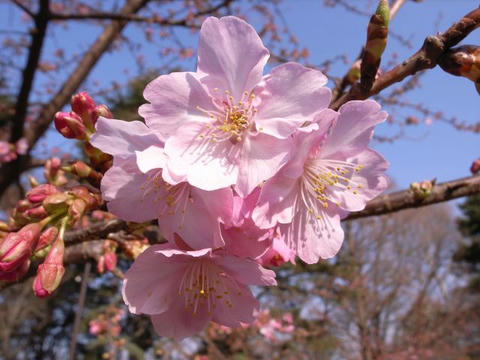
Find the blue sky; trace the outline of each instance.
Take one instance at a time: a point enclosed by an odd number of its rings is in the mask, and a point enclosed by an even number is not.
[[[411,182],[437,177],[440,182],[469,175],[469,167],[473,159],[480,156],[480,134],[456,131],[449,125],[436,121],[430,126],[422,125],[406,127],[404,137],[392,143],[375,143],[374,147],[384,155],[391,164],[390,175],[401,189],[407,187]],[[316,64],[340,54],[345,54],[350,61],[354,60],[365,40],[368,17],[352,14],[341,7],[325,8],[320,0],[286,0],[280,5],[286,22],[301,44],[310,50],[310,62]],[[384,65],[395,51],[399,60],[405,59],[420,47],[425,37],[438,31],[447,29],[451,24],[479,5],[478,1],[468,0],[425,0],[420,3],[408,1],[390,24],[391,30],[409,40],[414,48],[408,49],[390,37],[384,58]],[[470,81],[444,73],[440,68],[434,68],[421,78],[421,87],[404,98],[413,103],[420,103],[435,111],[439,110],[448,116],[455,116],[468,124],[480,122],[480,98]],[[92,72],[89,78],[96,80],[101,84],[108,84],[113,80],[124,81],[128,78],[123,71],[129,68],[132,75],[136,73],[135,56],[126,50],[121,53],[106,54]],[[45,46],[44,54],[51,54],[55,49],[64,47],[69,50],[83,52],[100,31],[96,26],[73,25],[68,29],[57,31]],[[0,28],[20,28],[22,24],[11,7],[0,3]],[[154,66],[158,61],[160,46],[148,46],[143,51],[148,65]],[[187,31],[177,31],[177,36],[195,49],[198,38]],[[373,12],[377,1],[359,0],[349,2],[364,10]],[[47,139],[48,143],[63,147],[70,143],[51,131]],[[330,69],[332,76],[342,76],[350,65],[339,62]],[[392,135],[399,130],[385,123],[377,127],[377,134]],[[480,29],[468,37],[463,43],[480,45]],[[391,114],[400,120],[413,113],[402,108]],[[135,27],[128,27],[125,34],[132,37],[143,36]],[[194,70],[194,60],[185,64],[186,70]],[[36,82],[44,81],[46,77],[39,75]]]

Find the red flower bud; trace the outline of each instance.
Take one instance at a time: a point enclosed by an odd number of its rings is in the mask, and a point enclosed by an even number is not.
[[[74,94],[71,99],[71,107],[73,111],[77,114],[83,119],[90,116],[90,112],[95,108],[95,103],[91,97],[85,92],[79,92],[81,93]]]
[[[56,239],[58,240],[54,243],[45,260],[38,268],[36,277],[33,283],[33,291],[37,297],[47,297],[53,293],[59,285],[64,274],[65,270],[63,264],[63,260],[65,249],[63,239]]]
[[[62,112],[56,112],[54,119],[55,127],[64,137],[69,138],[73,138],[81,140],[86,140],[87,136],[86,129],[81,117],[73,112],[66,113]]]
[[[57,157],[53,157],[55,158],[50,159],[45,163],[44,174],[46,178],[50,181],[54,181],[52,180],[56,177],[58,170],[59,170],[61,165],[61,160]]]
[[[80,199],[75,199],[71,204],[68,210],[69,215],[71,216],[74,221],[75,222],[79,220],[84,214],[87,208],[87,205],[84,200]]]
[[[24,262],[28,260],[31,255],[33,250],[35,247],[39,237],[42,227],[39,223],[32,224],[29,224],[25,226],[16,233],[9,233],[5,239],[0,243],[0,271],[10,272],[20,267]]]
[[[48,215],[44,207],[42,206],[36,206],[24,212],[27,218],[35,220],[39,220],[44,219]]]
[[[105,266],[108,271],[114,270],[117,264],[117,257],[114,251],[106,251],[104,255]]]
[[[92,112],[92,122],[94,126],[100,116],[103,117],[112,119],[114,117],[106,105],[102,104],[95,107]]]
[[[55,186],[48,184],[42,184],[32,189],[27,193],[26,198],[32,203],[39,203],[41,202],[48,196],[59,192],[57,188]]]
[[[26,260],[28,261],[23,262],[19,267],[14,270],[10,272],[6,272],[0,271],[0,280],[2,281],[13,282],[17,281],[23,277],[27,272],[29,268],[30,264],[30,260]]]
[[[480,170],[480,158],[479,158],[474,161],[473,162],[470,169],[472,173],[473,174],[477,174]]]
[[[36,252],[45,248],[51,244],[57,237],[59,232],[57,228],[55,227],[49,227],[49,228],[43,231],[39,237],[39,239],[35,249],[35,253]]]

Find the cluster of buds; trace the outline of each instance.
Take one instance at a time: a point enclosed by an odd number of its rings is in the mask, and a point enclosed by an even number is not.
[[[113,241],[107,240],[102,243],[103,250],[103,254],[98,258],[97,263],[97,269],[98,273],[103,274],[106,270],[111,271],[115,269],[117,264],[117,254],[116,256],[117,243]]]
[[[97,120],[100,116],[109,118],[113,118],[109,109],[104,105],[96,105],[92,98],[85,92],[81,92],[72,96],[71,101],[71,105],[72,111],[68,112],[58,112],[55,114],[54,121],[56,129],[65,137],[70,139],[87,140],[95,131],[95,125]]]
[[[476,90],[480,95],[480,46],[470,45],[463,45],[448,50],[439,60],[439,64],[443,70],[451,74],[468,78],[475,83]]]
[[[97,336],[110,336],[115,337],[119,336],[121,331],[121,327],[119,324],[125,314],[124,310],[120,308],[110,305],[102,312],[93,319],[89,321],[89,334]]]
[[[430,195],[436,182],[436,178],[432,180],[425,180],[421,182],[414,182],[410,184],[410,188],[413,192],[416,197],[422,199],[423,199]]]
[[[472,164],[470,168],[471,173],[475,175],[476,174],[480,172],[480,157],[472,162]]]
[[[111,156],[104,153],[94,147],[88,142],[91,136],[95,131],[95,125],[99,117],[113,118],[113,116],[107,106],[103,104],[96,104],[90,96],[85,92],[81,92],[72,96],[71,101],[71,107],[72,111],[68,112],[57,112],[54,117],[55,128],[66,138],[84,141],[84,150],[86,154],[90,159],[92,165],[95,169],[99,169],[103,172],[107,170],[111,164]]]
[[[0,141],[0,164],[9,162],[15,160],[17,157],[17,155],[23,155],[27,153],[28,149],[28,141],[24,138],[22,138],[14,144],[9,143],[5,141]]]

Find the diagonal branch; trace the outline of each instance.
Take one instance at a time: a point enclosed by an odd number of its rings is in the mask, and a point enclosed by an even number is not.
[[[11,0],[12,4],[13,3],[23,11],[29,15],[30,17],[35,18],[35,14],[26,6],[19,0]],[[42,6],[41,4],[40,6]]]
[[[376,94],[395,83],[400,81],[420,71],[432,68],[436,66],[440,57],[451,47],[456,45],[473,31],[480,26],[480,6],[466,15],[459,21],[453,25],[443,34],[427,37],[424,42],[422,48],[409,58],[377,79],[370,91],[366,92],[357,84],[353,85],[348,93],[347,93],[329,105],[333,109],[337,109],[342,105],[348,101],[358,99],[365,99]]]

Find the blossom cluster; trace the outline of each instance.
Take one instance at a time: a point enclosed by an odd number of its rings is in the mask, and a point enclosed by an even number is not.
[[[363,210],[367,202],[388,187],[385,172],[388,164],[378,153],[368,147],[375,125],[385,120],[387,115],[374,100],[350,101],[335,112],[328,108],[331,98],[325,74],[296,63],[286,63],[273,68],[269,75],[262,74],[270,54],[255,31],[243,20],[231,16],[218,19],[210,16],[202,25],[199,37],[197,72],[178,72],[160,76],[147,85],[143,95],[149,103],[140,106],[139,113],[145,120],[129,122],[101,117],[96,121],[96,131],[90,139],[92,145],[113,157],[113,165],[105,174],[101,183],[101,190],[110,212],[127,221],[146,222],[155,219],[167,243],[151,246],[139,256],[125,275],[122,295],[132,313],[150,315],[158,334],[182,338],[201,330],[209,320],[231,327],[253,322],[258,303],[249,289],[250,285],[276,285],[275,273],[263,267],[279,265],[287,261],[294,263],[296,255],[307,264],[335,256],[343,242],[343,234],[339,221],[351,211]]]

